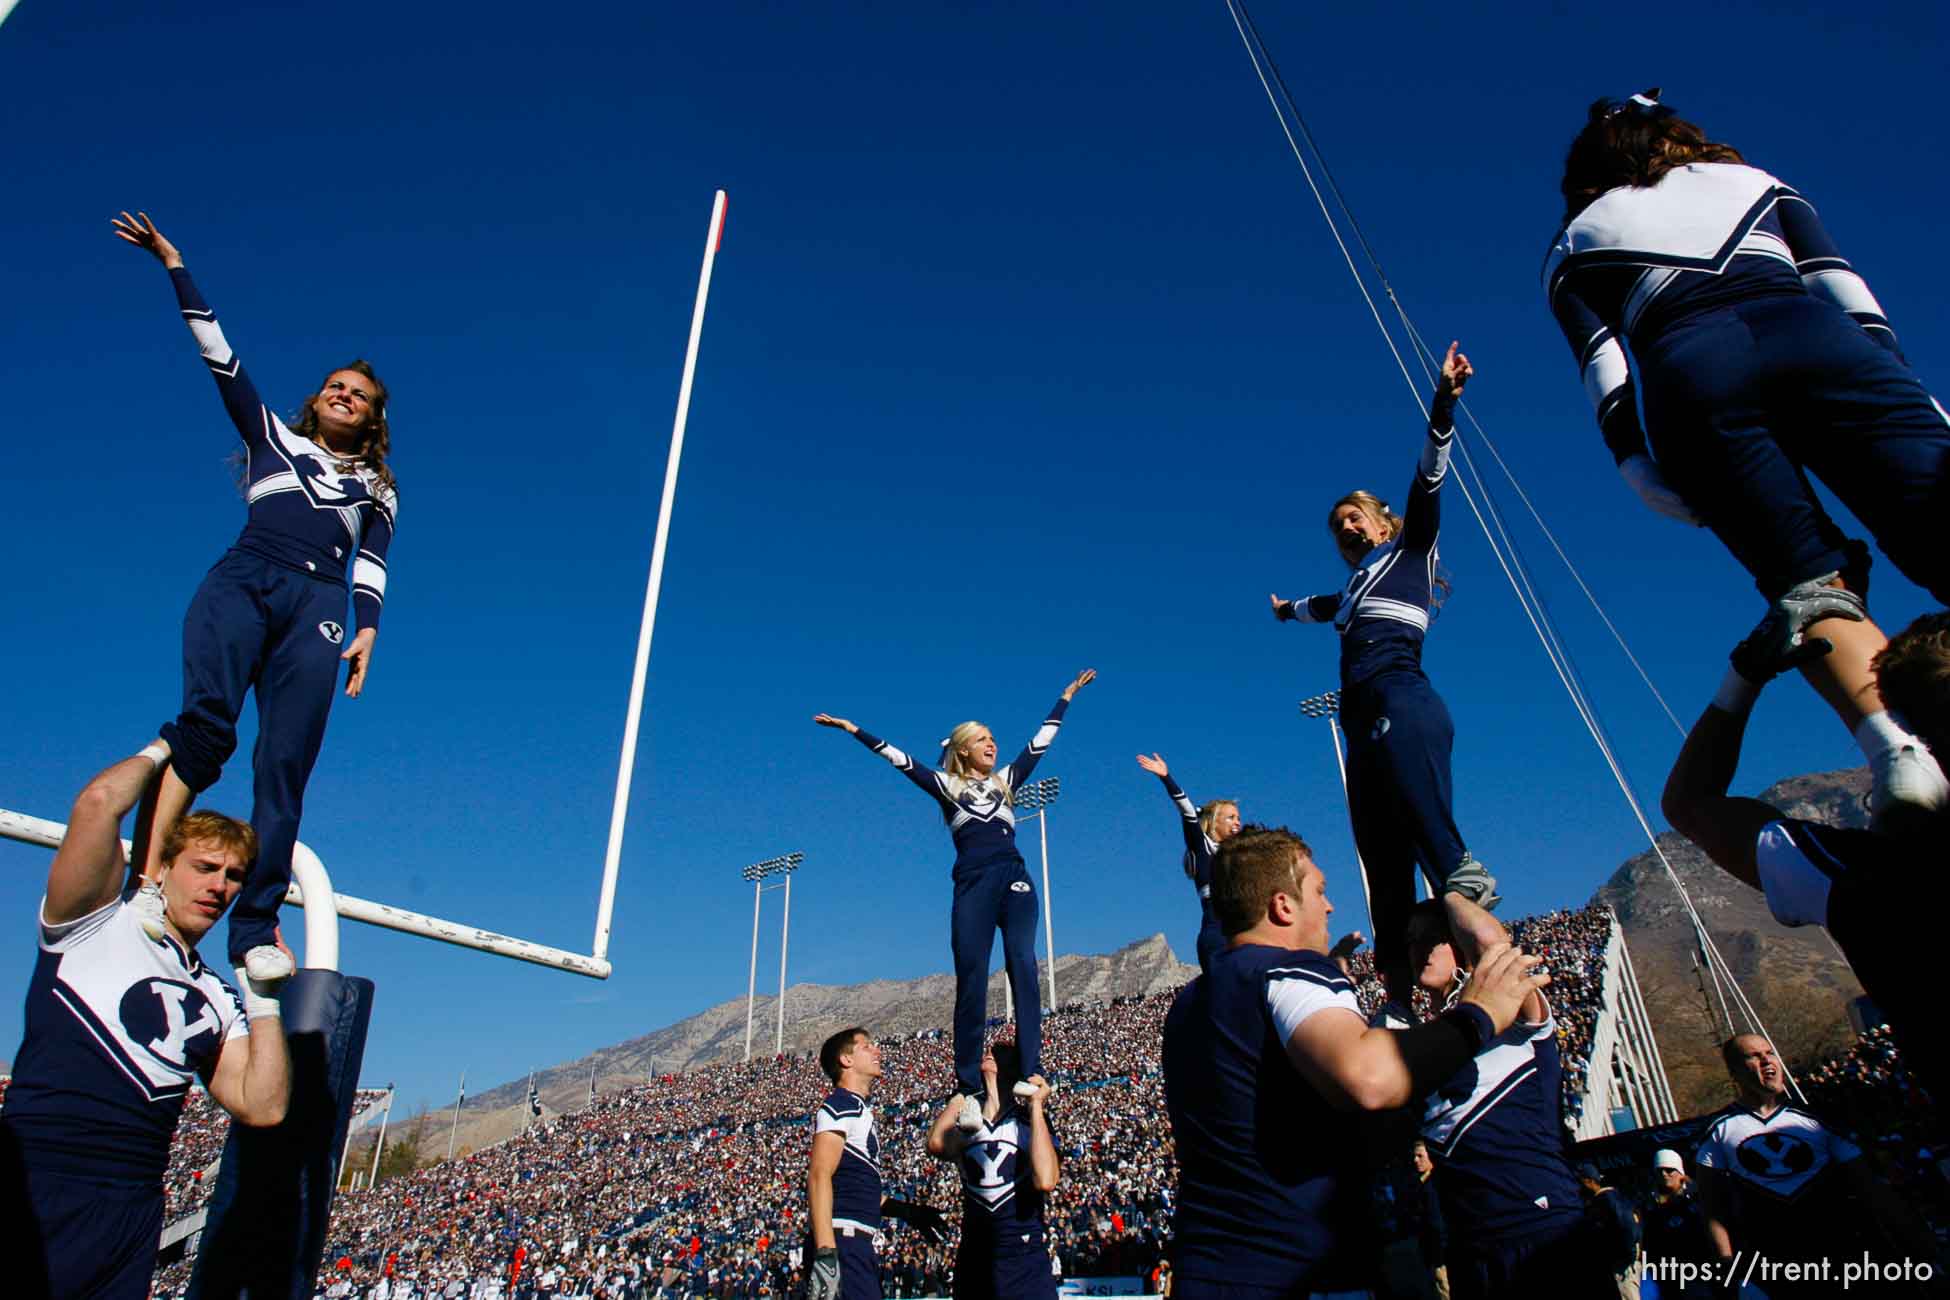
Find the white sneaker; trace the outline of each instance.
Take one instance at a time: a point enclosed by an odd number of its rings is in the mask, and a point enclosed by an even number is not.
[[[1888,750],[1871,764],[1872,783],[1869,800],[1872,827],[1883,829],[1892,816],[1899,818],[1919,812],[1936,813],[1950,801],[1950,785],[1935,758],[1920,744],[1906,743]]]
[[[1039,1090],[1036,1085],[1027,1081],[1019,1081],[1014,1084],[1012,1089],[1014,1096],[1020,1099],[1027,1099],[1035,1096]],[[1049,1094],[1053,1096],[1055,1085],[1048,1085]]]
[[[984,1121],[982,1106],[974,1096],[963,1096],[956,1124],[961,1130],[972,1132],[980,1129]]]
[[[290,956],[283,950],[273,945],[260,945],[248,950],[243,968],[253,982],[275,984],[291,977],[295,972],[295,966]]]
[[[165,937],[166,931],[165,917],[166,907],[164,895],[159,883],[145,879],[131,902],[131,907],[145,935],[151,940],[160,941]]]

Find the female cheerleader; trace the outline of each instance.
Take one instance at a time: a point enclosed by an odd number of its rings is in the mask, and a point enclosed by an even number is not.
[[[1879,820],[1898,807],[1937,809],[1950,791],[1928,750],[1884,709],[1869,664],[1887,640],[1866,614],[1868,550],[1845,536],[1816,498],[1806,474],[1814,472],[1869,527],[1887,558],[1940,602],[1950,603],[1950,557],[1938,534],[1950,496],[1950,422],[1907,365],[1879,305],[1799,194],[1659,103],[1656,88],[1623,101],[1598,101],[1569,149],[1561,185],[1566,221],[1546,261],[1544,279],[1552,311],[1573,347],[1604,438],[1627,482],[1655,512],[1713,529],[1779,613],[1788,637],[1802,627],[1834,644],[1833,653],[1808,662],[1801,671],[1854,735],[1873,769],[1872,811]]]
[[[1368,885],[1377,967],[1392,1000],[1407,1006],[1413,989],[1407,965],[1405,926],[1415,899],[1413,875],[1418,863],[1436,895],[1453,893],[1489,908],[1499,902],[1491,875],[1469,854],[1453,818],[1451,771],[1453,725],[1448,710],[1420,667],[1422,647],[1438,586],[1436,548],[1439,525],[1439,491],[1447,472],[1453,431],[1452,408],[1474,370],[1452,342],[1446,354],[1431,408],[1427,437],[1402,517],[1369,492],[1357,491],[1336,502],[1328,517],[1328,529],[1353,575],[1341,593],[1294,600],[1271,597],[1276,618],[1309,623],[1332,622],[1342,637],[1340,709],[1348,741],[1348,798],[1355,839]]]
[[[996,768],[997,747],[990,729],[973,720],[956,725],[943,747],[943,769],[923,768],[904,752],[845,719],[822,713],[813,718],[817,724],[846,730],[938,802],[956,847],[951,930],[956,979],[954,1046],[961,1127],[972,1130],[981,1123],[981,1071],[988,967],[998,926],[1002,931],[1006,970],[1014,998],[1024,1077],[1040,1074],[1040,1004],[1034,948],[1037,913],[1036,892],[1015,842],[1014,791],[1026,781],[1057,733],[1068,704],[1078,690],[1095,679],[1095,669],[1086,669],[1064,689],[1045,721],[1013,763]]]
[[[1236,800],[1215,799],[1198,809],[1170,775],[1168,765],[1159,754],[1136,756],[1139,766],[1162,780],[1166,791],[1180,813],[1185,844],[1184,867],[1186,875],[1193,882],[1200,900],[1201,922],[1195,946],[1201,971],[1208,970],[1212,954],[1225,946],[1225,936],[1210,901],[1213,859],[1220,845],[1238,831],[1242,820]]]
[[[345,693],[356,699],[366,682],[386,584],[386,559],[396,516],[396,483],[385,461],[390,447],[386,389],[364,360],[331,371],[289,428],[265,406],[184,267],[182,256],[145,215],[124,213],[112,223],[119,238],[152,254],[168,270],[183,314],[243,443],[247,521],[239,538],[203,579],[185,614],[183,711],[161,730],[173,753],[158,800],[157,825],[170,825],[219,774],[236,746],[235,725],[247,690],[255,690],[259,716],[252,819],[261,851],[230,916],[229,957],[256,980],[290,975],[291,959],[275,942],[276,912],[287,890],[306,784],[320,749],[341,660],[351,663]],[[145,880],[138,906],[154,909],[145,924],[160,927],[159,862],[138,863]],[[345,644],[346,569],[360,630]]]

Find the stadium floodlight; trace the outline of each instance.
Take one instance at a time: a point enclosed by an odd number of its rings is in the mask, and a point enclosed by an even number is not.
[[[592,951],[586,955],[334,892],[320,862],[302,842],[294,852],[293,881],[284,902],[304,904],[308,864],[314,906],[307,911],[307,967],[336,969],[336,918],[340,917],[600,979],[607,979],[613,969],[607,957],[650,649],[664,566],[668,534],[709,287],[723,232],[727,198],[721,189],[715,193],[683,367],[633,671],[614,801],[602,873]],[[57,849],[67,828],[60,824],[0,808],[0,837]],[[313,942],[330,951],[330,961],[314,957]],[[13,0],[0,0],[0,21],[13,8]],[[314,913],[329,913],[330,928],[312,918]]]
[[[747,1029],[745,1044],[745,1061],[750,1061],[755,1000],[756,961],[761,895],[768,888],[784,888],[785,894],[782,927],[777,1031],[775,1052],[782,1053],[784,994],[790,911],[790,888],[792,875],[804,860],[804,853],[797,851],[748,865],[741,870],[741,878],[754,883],[754,907],[748,995]],[[768,886],[763,882],[775,875],[784,875],[782,885]]]
[[[1342,733],[1338,723],[1342,694],[1336,689],[1308,697],[1299,702],[1299,709],[1302,715],[1311,719],[1325,718],[1329,723],[1333,748],[1352,835],[1353,819],[1342,742]],[[1357,841],[1355,851],[1358,873],[1361,882],[1370,935],[1375,933],[1371,899],[1364,864],[1361,860]]]
[[[1047,810],[1060,795],[1060,777],[1047,777],[1027,783],[1013,792],[1014,805],[1019,809],[1027,808],[1039,822],[1039,836],[1041,845],[1042,883],[1048,963],[1047,977],[1049,1010],[1054,1011],[1058,1005],[1054,975],[1056,954],[1053,939],[1052,904],[1050,894],[1048,847],[1047,836]]]

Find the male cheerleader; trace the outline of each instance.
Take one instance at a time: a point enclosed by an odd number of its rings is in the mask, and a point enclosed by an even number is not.
[[[878,1138],[869,1097],[882,1072],[881,1053],[866,1029],[855,1026],[830,1036],[821,1047],[819,1063],[836,1088],[822,1103],[816,1115],[808,1181],[808,1196],[813,1246],[806,1300],[880,1300],[879,1268],[874,1245],[883,1214],[906,1221],[933,1243],[945,1239],[945,1221],[932,1207],[886,1198],[882,1195]]]
[[[164,924],[161,938],[148,938],[131,904],[130,873],[119,836],[120,821],[141,801],[135,859],[142,862],[151,836],[155,791],[170,754],[159,740],[96,776],[79,794],[52,865],[39,917],[39,955],[26,998],[24,1038],[0,1119],[0,1223],[10,1243],[9,1280],[35,1300],[141,1300],[148,1295],[162,1228],[164,1174],[173,1133],[193,1078],[201,1077],[212,1097],[244,1125],[273,1126],[283,1121],[289,1098],[290,1063],[274,983],[251,981],[242,1000],[197,954],[197,944],[236,899],[253,864],[258,843],[250,825],[207,810],[184,817],[163,833],[161,853]]]

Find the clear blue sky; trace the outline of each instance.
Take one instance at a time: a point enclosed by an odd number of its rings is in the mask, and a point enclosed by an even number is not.
[[[1196,919],[1171,808],[1132,755],[1162,749],[1195,798],[1238,794],[1249,817],[1292,823],[1316,843],[1347,922],[1360,922],[1347,825],[1324,731],[1293,704],[1335,681],[1333,634],[1273,624],[1264,597],[1336,588],[1345,577],[1321,527],[1327,504],[1354,485],[1400,499],[1420,442],[1418,420],[1313,210],[1221,4],[807,6],[224,6],[26,1],[0,29],[0,114],[6,121],[5,283],[11,597],[0,617],[0,805],[58,819],[90,773],[141,745],[177,706],[181,609],[243,519],[224,461],[235,440],[156,265],[109,236],[109,215],[140,206],[179,244],[261,389],[288,410],[343,358],[372,357],[391,387],[402,508],[387,609],[365,697],[337,704],[303,830],[346,891],[586,951],[675,390],[712,189],[731,193],[675,521],[606,985],[348,924],[344,968],[380,982],[365,1076],[437,1103],[464,1065],[478,1088],[649,1029],[743,990],[751,913],[743,863],[799,848],[791,978],[838,983],[946,969],[950,846],[934,810],[884,764],[809,717],[835,711],[923,753],[960,718],[987,720],[1012,752],[1075,670],[1099,667],[1044,768],[1066,785],[1050,826],[1059,950],[1099,952],[1161,929],[1188,955]],[[1747,580],[1712,539],[1647,514],[1616,478],[1535,278],[1556,214],[1557,163],[1590,98],[1663,83],[1669,101],[1811,196],[1939,392],[1950,380],[1939,235],[1943,10],[1933,6],[1709,7],[1635,26],[1630,8],[1299,7],[1261,0],[1257,17],[1412,310],[1431,337],[1461,337],[1479,368],[1472,404],[1681,716],[1690,721],[1759,608]],[[1458,816],[1518,913],[1580,902],[1641,839],[1468,516],[1452,498],[1442,548],[1457,589],[1431,636],[1426,665],[1456,718]],[[1654,798],[1678,739],[1533,533],[1523,537],[1635,779]],[[1853,746],[1804,689],[1784,682],[1763,702],[1742,786],[1855,761]],[[16,1044],[45,851],[0,845],[0,899],[17,941],[0,986],[0,1043]],[[1925,599],[1883,563],[1876,611],[1898,627]],[[209,804],[246,812],[249,764],[240,756]]]

